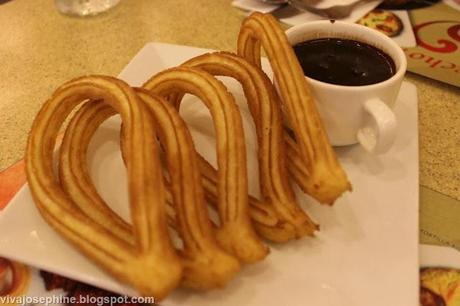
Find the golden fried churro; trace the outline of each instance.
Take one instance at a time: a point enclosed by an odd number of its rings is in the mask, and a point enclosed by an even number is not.
[[[190,135],[184,123],[175,109],[160,97],[152,97],[148,92],[136,92],[148,107],[156,123],[161,142],[166,150],[170,183],[168,184],[170,200],[174,210],[169,210],[168,215],[183,240],[184,249],[181,253],[184,265],[184,273],[182,285],[200,289],[207,289],[223,285],[230,280],[239,269],[239,262],[234,258],[223,251],[217,244],[213,235],[204,201],[202,188],[198,179],[200,175],[196,165],[196,155]],[[102,100],[83,105],[74,117],[67,128],[62,146],[60,150],[61,161],[59,165],[61,182],[71,198],[75,201],[87,194],[94,194],[94,200],[102,203],[106,207],[104,213],[95,215],[95,220],[116,228],[119,217],[109,209],[99,196],[92,183],[85,166],[87,147],[92,136],[102,122],[115,113],[112,107]],[[127,224],[127,231],[113,232],[128,241],[132,241],[132,235]],[[123,141],[123,153],[127,150]],[[87,209],[91,211],[91,205]]]
[[[221,224],[216,233],[219,243],[229,252],[235,255],[244,262],[253,262],[263,259],[268,253],[268,248],[260,241],[251,225],[248,209],[248,201],[246,159],[244,135],[240,114],[233,98],[227,91],[224,85],[208,73],[191,68],[182,67],[165,70],[154,76],[142,86],[146,89],[161,96],[171,96],[171,91],[175,91],[179,94],[175,101],[170,101],[178,108],[183,94],[188,93],[198,96],[210,110],[217,136],[218,182],[218,211]]]
[[[279,242],[284,241],[307,234],[312,235],[317,227],[297,204],[294,193],[290,184],[286,167],[281,111],[278,102],[276,91],[268,78],[260,68],[250,64],[239,56],[225,52],[217,52],[219,53],[205,54],[186,61],[182,66],[199,68],[214,75],[233,77],[241,83],[251,113],[255,123],[258,145],[260,187],[263,198],[277,213],[279,220],[275,226],[268,226],[264,224],[254,223],[256,229],[263,237]]]
[[[308,173],[302,180],[307,193],[323,203],[331,203],[346,190],[350,190],[351,186],[344,171],[341,167],[333,150],[328,141],[326,133],[304,77],[303,72],[285,34],[273,16],[256,12],[243,21],[238,40],[238,54],[257,66],[261,66],[260,56],[261,46],[264,48],[273,70],[275,79],[278,85],[287,120],[295,134],[295,141]]]
[[[89,76],[75,79],[61,86],[44,105],[35,119],[29,136],[26,154],[26,172],[31,193],[40,212],[47,222],[69,241],[106,271],[121,281],[131,284],[142,294],[160,299],[167,295],[169,291],[178,285],[182,276],[182,265],[169,238],[166,224],[163,180],[157,152],[154,123],[144,103],[140,101],[137,95],[127,84],[114,78],[98,76]],[[71,201],[54,176],[52,165],[55,140],[60,127],[73,108],[87,99],[91,103],[95,100],[102,99],[113,107],[120,115],[125,126],[125,137],[127,152],[127,173],[129,184],[131,214],[133,223],[134,244],[130,244],[109,231]]]
[[[102,100],[85,103],[72,118],[65,131],[63,140],[59,152],[59,162],[58,166],[60,183],[64,190],[74,202],[78,206],[83,210],[88,212],[94,220],[127,242],[132,243],[133,239],[131,226],[110,208],[100,196],[93,185],[87,169],[87,150],[91,139],[96,131],[103,122],[116,113],[114,109]],[[167,201],[166,211],[168,218],[168,223],[174,228],[176,228],[176,214],[173,207],[172,198],[169,185],[165,182],[166,201]],[[128,149],[125,149],[125,143],[120,138],[120,144],[124,162],[127,158],[124,153]]]
[[[184,121],[180,117],[176,109],[163,99],[154,97],[145,90],[138,89],[137,93],[149,108],[158,126],[160,140],[165,150],[173,201],[177,214],[178,231],[183,241],[184,247],[181,253],[184,260],[184,277],[183,284],[189,287],[201,289],[207,289],[224,285],[239,271],[240,265],[237,259],[223,251],[218,245],[214,236],[204,199],[203,189],[200,181],[201,175],[198,167],[196,154],[191,136]]]

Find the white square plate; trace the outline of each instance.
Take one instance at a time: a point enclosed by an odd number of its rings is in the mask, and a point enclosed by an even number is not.
[[[308,238],[282,245],[274,245],[268,258],[261,263],[246,267],[226,288],[203,293],[177,289],[161,305],[201,306],[270,305],[359,306],[418,306],[418,154],[417,99],[415,86],[404,81],[395,110],[399,125],[399,131],[395,144],[388,153],[378,156],[369,155],[356,145],[337,149],[338,155],[352,182],[354,191],[341,197],[332,208],[321,206],[299,192],[299,201],[322,227],[316,238]],[[123,294],[134,294],[132,289],[115,281],[83,256],[49,227],[43,220],[36,209],[26,185],[0,215],[0,256],[7,257],[87,283]],[[119,123],[116,117],[104,123],[91,143],[89,157],[90,172],[97,188],[112,207],[128,218],[125,175],[118,147]],[[209,51],[191,47],[154,43],[145,46],[119,76],[134,86],[139,86],[153,74],[165,68],[175,66],[191,57]],[[206,109],[193,97],[187,96],[181,112],[190,125],[197,148],[213,163],[215,158],[213,133]],[[248,149],[248,173],[257,173],[256,150],[253,127],[239,85],[225,78],[241,107],[244,118]],[[250,175],[250,193],[257,194],[257,175]],[[271,76],[269,66],[264,62],[265,71]]]

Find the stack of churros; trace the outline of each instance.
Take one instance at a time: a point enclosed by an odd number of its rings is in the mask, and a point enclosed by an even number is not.
[[[291,178],[307,193],[321,202],[330,204],[351,186],[328,141],[325,131],[294,53],[278,23],[272,16],[254,13],[243,22],[238,42],[237,54],[222,52],[206,54],[190,59],[179,67],[168,69],[153,76],[140,88],[132,88],[121,80],[104,76],[88,76],[75,79],[63,84],[44,105],[35,120],[29,138],[26,154],[26,169],[29,186],[40,213],[51,226],[83,253],[115,278],[132,286],[141,294],[161,300],[173,289],[179,286],[203,290],[221,287],[233,278],[243,265],[261,261],[270,253],[265,241],[284,242],[304,236],[312,236],[320,227],[298,206],[291,182]],[[123,119],[120,145],[127,171],[132,224],[127,223],[105,203],[90,179],[86,159],[89,142],[100,125],[116,113]],[[217,170],[196,152],[189,130],[178,112],[184,94],[191,94],[200,99],[210,112],[216,132]],[[259,199],[249,196],[244,135],[241,115],[233,97],[215,76],[226,76],[234,78],[241,83],[256,128],[261,195]],[[53,170],[53,154],[59,129],[68,116],[78,107],[66,129],[60,150],[57,176]],[[260,67],[260,47],[265,49],[273,69],[278,91]],[[181,238],[180,248],[173,243],[170,233],[171,228]],[[207,207],[216,211],[219,220],[211,221]]]

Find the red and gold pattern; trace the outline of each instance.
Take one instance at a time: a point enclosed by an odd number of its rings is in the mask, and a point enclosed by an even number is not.
[[[23,295],[27,291],[30,280],[30,269],[26,266],[22,264],[8,260],[9,259],[0,258],[0,296],[19,296]],[[14,305],[6,303],[2,305]]]
[[[425,22],[418,25],[414,27],[414,33],[416,37],[417,43],[419,46],[433,52],[442,53],[452,53],[456,52],[459,48],[460,44],[460,22],[457,21],[441,20],[439,21],[435,21]],[[429,42],[423,37],[422,33],[424,29],[437,26],[447,27],[444,32],[440,30],[441,31],[437,31],[444,36],[446,35],[449,37],[437,37],[436,43]]]

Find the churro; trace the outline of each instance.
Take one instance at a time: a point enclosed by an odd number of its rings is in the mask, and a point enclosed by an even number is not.
[[[157,154],[157,145],[154,140],[156,135],[154,123],[145,106],[131,87],[119,80],[109,77],[89,76],[75,79],[62,85],[44,105],[36,117],[29,136],[26,154],[26,173],[31,193],[41,214],[52,227],[102,268],[116,278],[133,286],[142,294],[160,299],[164,297],[180,283],[182,276],[182,265],[168,235],[165,213],[164,188],[161,167]],[[134,243],[129,243],[115,235],[105,227],[94,220],[90,212],[83,210],[70,199],[53,174],[53,151],[57,134],[62,124],[71,111],[82,102],[92,103],[101,98],[119,113],[125,126],[125,139],[127,151],[127,173],[129,184],[130,204],[133,227]]]
[[[312,235],[317,227],[298,205],[288,177],[285,155],[281,112],[276,91],[268,78],[260,68],[250,64],[239,56],[226,52],[219,52],[202,55],[191,59],[181,65],[201,69],[214,75],[233,77],[241,83],[256,128],[258,148],[260,187],[263,200],[268,205],[274,209],[279,217],[278,223],[273,227],[256,221],[254,225],[259,234],[268,239],[279,242],[284,241],[307,234]]]
[[[168,162],[169,181],[166,188],[168,205],[167,212],[170,223],[178,231],[183,243],[183,247],[180,251],[181,258],[184,266],[182,285],[198,289],[207,289],[223,286],[239,269],[239,262],[219,248],[212,233],[211,224],[204,203],[204,198],[201,185],[196,177],[201,176],[197,170],[195,152],[188,130],[176,110],[161,98],[152,96],[145,91],[137,90],[136,92],[152,114]],[[94,187],[86,170],[86,153],[89,141],[101,123],[115,113],[112,107],[102,100],[86,104],[82,107],[72,119],[66,131],[60,154],[59,170],[61,183],[68,194],[76,203],[84,203],[84,195],[92,195],[94,201],[104,208],[104,212],[93,216],[96,221],[105,224],[119,237],[128,241],[134,240],[129,226],[103,202]],[[124,140],[122,145],[124,157],[127,151]],[[89,206],[84,208],[92,213],[96,212]],[[122,230],[117,230],[118,223],[123,224]]]
[[[200,98],[204,105],[209,108],[213,121],[217,136],[218,182],[218,212],[220,220],[220,225],[216,232],[217,238],[225,250],[236,256],[244,262],[255,262],[264,258],[268,253],[268,248],[260,241],[253,228],[249,216],[245,142],[241,116],[233,97],[227,91],[224,85],[210,74],[199,70],[185,67],[178,67],[163,71],[149,79],[142,87],[158,95],[168,97],[173,105],[179,108],[183,95],[187,93],[192,94]],[[176,91],[175,95],[171,94],[172,90]]]
[[[351,190],[351,186],[329,142],[323,125],[307,84],[301,67],[285,34],[274,17],[268,14],[263,14],[256,12],[245,19],[241,27],[238,39],[238,54],[257,66],[261,68],[261,45],[264,49],[274,73],[274,77],[278,87],[287,122],[294,132],[296,145],[308,174],[302,177],[302,183],[306,192],[322,203],[332,204],[344,191]],[[292,167],[297,167],[297,163],[293,163]]]

